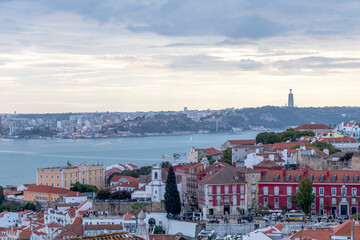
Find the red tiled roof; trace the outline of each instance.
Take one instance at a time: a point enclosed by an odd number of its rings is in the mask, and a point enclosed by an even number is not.
[[[125,214],[124,216],[124,220],[132,220],[132,216],[133,217],[135,216],[130,214]]]
[[[46,226],[49,226],[47,227],[54,228],[58,228],[62,227],[62,226],[54,222],[52,222]]]
[[[236,169],[237,168],[231,167],[223,167],[216,172],[208,175],[203,178],[200,182],[204,184],[225,184],[223,183],[230,184],[234,184],[245,183],[244,176],[245,175]]]
[[[229,143],[233,145],[252,145],[256,144],[256,140],[254,139],[250,139],[246,140],[228,140]]]
[[[139,184],[137,180],[136,182],[123,182],[119,184],[112,185],[111,187],[112,189],[118,187],[123,187],[134,188],[138,188]]]
[[[353,240],[360,240],[360,225],[354,225],[353,228]]]
[[[268,145],[268,148],[273,149],[286,149],[300,145],[305,145],[305,143],[301,142],[287,142],[283,143],[276,143]]]
[[[203,151],[209,155],[220,155],[221,153],[220,151],[212,147],[211,148],[203,149],[195,149],[195,151],[199,151],[199,150]]]
[[[86,197],[86,195],[82,193],[78,192],[77,192],[72,191],[68,193],[63,197]]]
[[[122,230],[123,228],[123,226],[119,224],[101,224],[97,225],[85,225],[85,230],[100,230],[104,229],[105,231],[105,229],[110,230]]]
[[[29,185],[27,190],[23,190],[26,192],[31,192],[44,193],[48,193],[60,195],[65,195],[71,191],[69,190],[64,188],[52,187],[54,186],[38,185],[33,184]]]
[[[310,130],[325,129],[332,129],[332,128],[326,125],[322,124],[303,124],[303,125],[296,127],[295,130]]]
[[[300,175],[299,182],[303,178],[312,176],[312,183],[335,183],[331,179],[333,175],[336,175],[336,183],[350,183],[354,182],[359,183],[359,181],[354,181],[354,176],[356,175],[360,177],[360,170],[332,170],[328,171],[324,170],[313,170],[308,168],[305,170],[271,170],[264,172],[261,178],[261,182],[275,182],[275,176],[277,173],[279,178],[276,182],[298,182],[295,177],[299,174]],[[286,181],[286,177],[289,173],[290,181]],[[344,178],[345,174],[349,180],[345,181],[344,182]],[[323,179],[324,180],[320,181],[320,176],[323,175]]]
[[[112,182],[116,182],[123,178],[124,178],[131,182],[135,181],[139,182],[137,181],[140,179],[129,176],[115,175],[111,180]]]
[[[351,237],[351,233],[352,225],[354,225],[354,222],[350,219],[348,220],[334,228],[333,231],[332,236],[338,236]]]
[[[308,239],[325,240],[329,240],[331,239],[330,235],[332,232],[331,230],[327,229],[317,229],[313,230],[301,230],[294,234],[290,236],[290,239],[292,240],[296,240],[294,239],[298,238],[301,240]]]
[[[19,239],[30,239],[32,234],[32,232],[28,230],[24,230],[20,232],[18,240]]]

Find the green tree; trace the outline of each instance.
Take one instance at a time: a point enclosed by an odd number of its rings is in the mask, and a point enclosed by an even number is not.
[[[310,145],[314,147],[315,147],[321,150],[322,152],[325,149],[329,149],[329,154],[331,155],[338,152],[341,152],[341,150],[334,147],[332,144],[324,142],[315,142]]]
[[[220,160],[220,162],[224,162],[229,164],[232,165],[232,150],[231,148],[227,148],[223,153],[223,155]]]
[[[155,234],[164,234],[164,231],[162,227],[160,226],[155,226],[154,233]]]
[[[72,184],[70,190],[73,191],[82,192],[80,193],[89,192],[96,192],[94,193],[98,192],[98,188],[97,187],[93,185],[81,184],[79,182],[75,182],[77,183]]]
[[[131,193],[125,190],[121,190],[123,191],[119,191],[112,193],[111,198],[112,199],[117,199],[122,200],[127,199],[131,199]]]
[[[180,196],[177,187],[176,181],[176,177],[172,166],[170,166],[166,183],[165,190],[165,207],[168,214],[178,215],[181,211],[181,205]]]
[[[5,196],[3,192],[3,188],[4,187],[0,186],[0,206],[5,199]]]
[[[102,200],[106,200],[111,198],[112,194],[109,189],[102,189],[98,191],[96,195],[96,199]]]
[[[161,164],[161,168],[169,168],[171,165],[172,164],[168,161],[163,161]]]
[[[298,190],[295,195],[296,201],[297,206],[305,213],[305,215],[309,214],[311,205],[315,199],[315,195],[313,192],[312,183],[310,179],[306,177],[299,182],[298,186]],[[304,221],[306,219],[305,217]]]

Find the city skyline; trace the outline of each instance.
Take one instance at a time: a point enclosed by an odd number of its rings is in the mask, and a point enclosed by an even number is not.
[[[2,36],[0,40],[0,113],[92,112],[98,111],[125,112],[171,110],[180,111],[185,105],[190,109],[215,109],[253,107],[268,105],[283,106],[287,103],[288,88],[296,91],[296,107],[357,106],[360,99],[358,81],[360,61],[359,30],[355,27],[359,21],[358,11],[360,7],[357,1],[347,1],[340,4],[334,1],[305,1],[297,3],[282,1],[267,3],[260,1],[180,1],[105,1],[79,1],[75,4],[69,1],[53,1],[45,3],[38,1],[0,1],[0,31]]]

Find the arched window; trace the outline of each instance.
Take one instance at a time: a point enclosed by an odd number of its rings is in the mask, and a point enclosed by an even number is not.
[[[158,179],[158,173],[156,171],[154,174],[154,179]]]

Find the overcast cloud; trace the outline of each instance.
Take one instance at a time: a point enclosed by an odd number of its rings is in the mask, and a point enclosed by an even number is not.
[[[288,89],[293,88],[297,106],[357,105],[360,99],[358,82],[360,62],[359,27],[360,2],[327,0],[308,1],[212,0],[110,0],[106,1],[90,0],[63,1],[25,0],[12,1],[0,0],[0,112],[39,112],[94,111],[179,110],[185,106],[198,109],[274,105],[283,105],[286,101]],[[340,98],[329,98],[328,93],[347,93]]]

